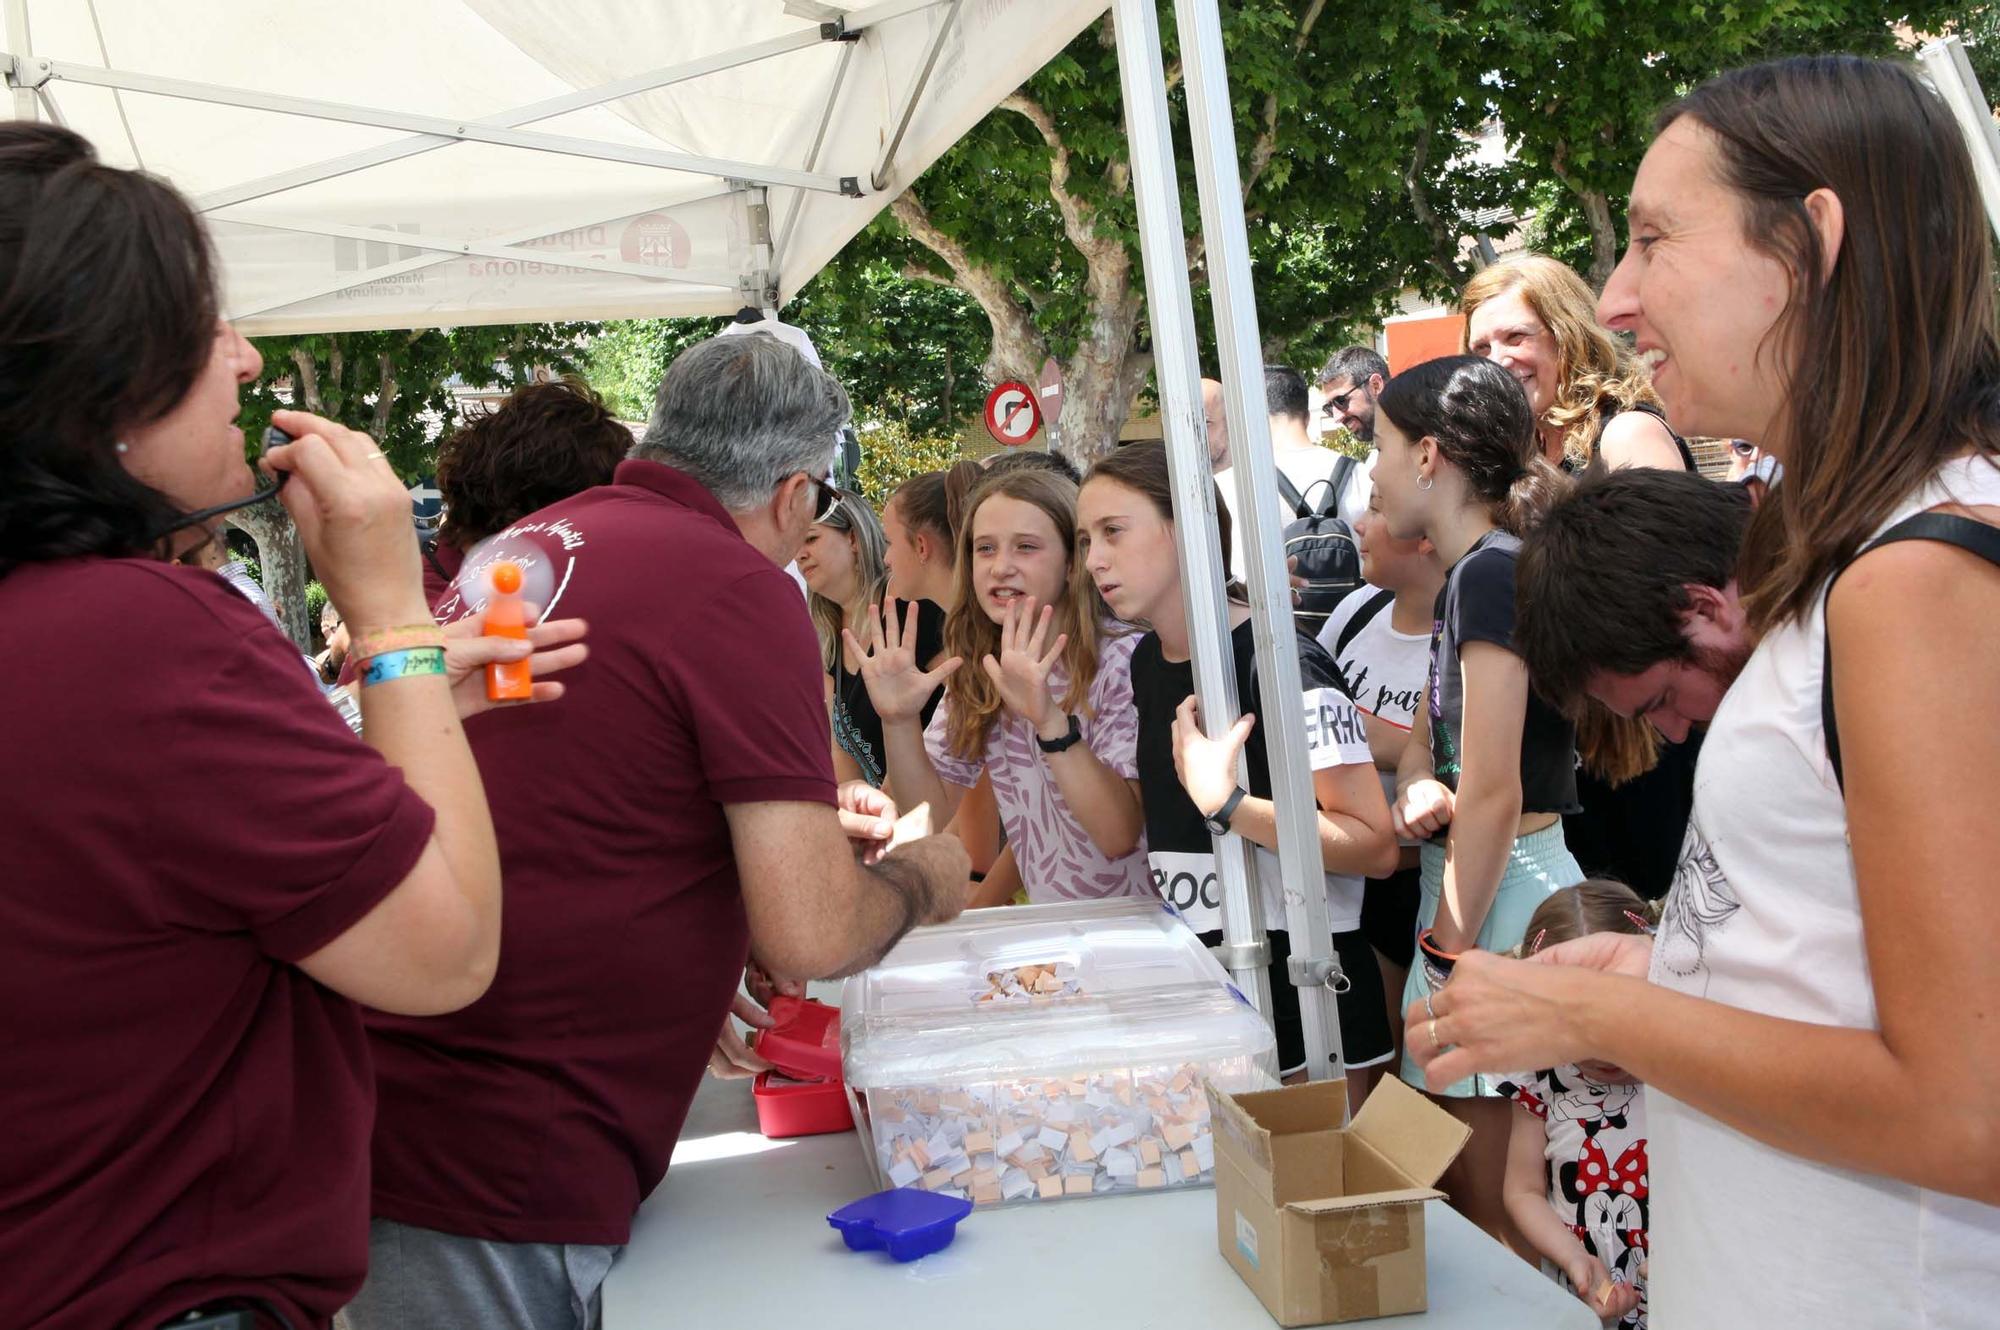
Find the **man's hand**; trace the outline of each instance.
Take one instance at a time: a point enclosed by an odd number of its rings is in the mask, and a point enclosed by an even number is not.
[[[744,1079],[772,1069],[772,1064],[759,1056],[743,1036],[736,1032],[733,1019],[726,1016],[717,1042],[709,1060],[710,1073],[720,1079]],[[741,1019],[755,1029],[768,1029],[774,1024],[766,1011],[745,994],[737,993],[732,1004],[732,1017]]]
[[[856,854],[865,863],[874,864],[890,849],[896,833],[898,813],[894,804],[887,794],[863,781],[849,781],[840,785],[837,796],[837,808],[841,826]]]

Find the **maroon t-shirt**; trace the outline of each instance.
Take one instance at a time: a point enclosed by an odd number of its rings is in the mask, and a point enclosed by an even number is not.
[[[689,476],[652,461],[625,461],[613,481],[533,514],[506,532],[512,558],[529,539],[552,564],[550,615],[588,620],[590,659],[562,676],[568,691],[558,704],[489,712],[467,723],[500,841],[504,888],[502,955],[490,992],[464,1012],[422,1020],[369,1015],[381,1097],[375,1141],[375,1215],[456,1234],[504,1241],[623,1244],[639,1203],[660,1180],[742,972],[749,942],[724,805],[768,801],[833,802],[835,791],[816,637],[794,582],[743,539],[721,505]],[[484,602],[472,593],[439,604],[458,616],[481,612]],[[477,559],[461,570],[460,588],[485,586]]]
[[[263,1296],[299,1326],[322,1326],[358,1289],[366,1266],[372,1084],[360,1010],[292,965],[346,932],[408,874],[428,841],[435,817],[396,770],[352,735],[320,695],[294,648],[258,609],[211,573],[137,560],[81,560],[20,568],[0,579],[0,843],[0,1326],[76,1330],[145,1325],[223,1293]]]

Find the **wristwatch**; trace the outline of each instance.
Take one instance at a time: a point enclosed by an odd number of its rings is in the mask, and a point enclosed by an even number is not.
[[[1213,814],[1205,815],[1203,819],[1205,825],[1211,833],[1218,836],[1228,834],[1231,830],[1230,821],[1239,804],[1247,795],[1247,791],[1238,784],[1233,790],[1222,806]]]
[[[1066,735],[1053,740],[1044,739],[1037,735],[1036,742],[1041,751],[1046,754],[1062,753],[1082,740],[1082,734],[1080,724],[1076,716],[1072,713],[1068,718],[1068,730]]]

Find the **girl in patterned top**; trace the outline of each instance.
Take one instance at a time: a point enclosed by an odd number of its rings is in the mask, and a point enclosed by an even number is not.
[[[928,802],[942,821],[955,815],[964,795],[986,774],[1031,902],[1151,894],[1140,803],[1134,784],[1137,725],[1128,666],[1137,638],[1112,621],[1101,599],[1086,586],[1071,592],[1077,486],[1050,471],[1028,470],[989,475],[968,498],[955,568],[956,595],[945,625],[946,660],[927,671],[915,659],[913,611],[900,625],[890,608],[864,644],[848,635],[883,727],[889,781],[905,809]],[[941,682],[946,696],[927,726],[920,719],[922,701]]]

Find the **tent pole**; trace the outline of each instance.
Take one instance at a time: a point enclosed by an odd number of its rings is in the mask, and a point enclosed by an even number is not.
[[[227,106],[405,131],[452,141],[484,142],[500,146],[809,189],[849,196],[860,194],[855,177],[838,177],[793,169],[498,126],[471,119],[460,120],[205,83],[60,61],[51,63],[54,78],[76,83]]]
[[[1204,723],[1211,734],[1224,730],[1240,715],[1223,584],[1224,578],[1199,383],[1200,370],[1155,0],[1115,0],[1114,19],[1131,165],[1164,438],[1172,482],[1181,583],[1188,620],[1194,680]],[[1225,942],[1218,954],[1237,985],[1268,1018],[1272,1010],[1266,941],[1254,865],[1240,836],[1215,839],[1216,884],[1223,912]],[[1197,883],[1194,891],[1208,893],[1209,884]]]
[[[924,64],[912,84],[892,136],[871,175],[871,188],[879,192],[885,188],[898,151],[917,107],[934,71],[943,47],[957,20],[964,0],[950,0],[950,7],[942,17],[930,43]]]
[[[5,0],[5,16],[8,42],[13,61],[8,70],[15,119],[34,120],[38,118],[38,106],[35,91],[20,81],[20,65],[31,58],[32,53],[26,0]]]
[[[1980,192],[1992,226],[2000,234],[2000,131],[1959,38],[1951,36],[1925,45],[1918,54],[1918,62],[1956,119],[1966,141]]]
[[[1220,19],[1215,0],[1175,0],[1198,194],[1210,263],[1212,300],[1237,494],[1233,511],[1250,565],[1247,571],[1261,697],[1272,699],[1258,719],[1270,757],[1293,983],[1298,987],[1309,1076],[1315,1081],[1344,1075],[1334,987],[1344,981],[1333,951],[1309,761],[1289,578],[1278,535],[1283,527],[1264,391],[1262,356]],[[1209,733],[1219,733],[1223,725],[1210,721]]]

